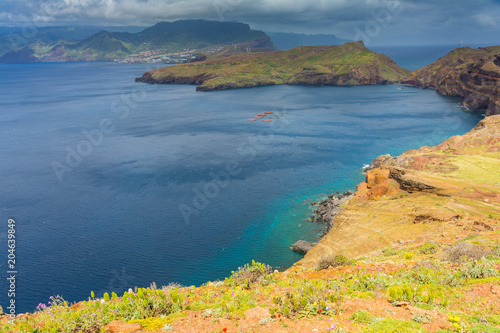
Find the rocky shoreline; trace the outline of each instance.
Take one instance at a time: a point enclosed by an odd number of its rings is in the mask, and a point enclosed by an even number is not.
[[[469,47],[457,48],[438,60],[427,66],[411,73],[410,75],[403,79],[401,83],[413,86],[435,89],[438,94],[461,97],[463,100],[462,104],[471,109],[485,110],[486,117],[500,113],[500,46],[492,46],[490,47],[481,47],[477,49],[473,49]]]
[[[322,224],[324,228],[318,238],[320,239],[326,235],[333,228],[335,217],[342,211],[343,207],[349,200],[355,196],[354,192],[350,191],[347,191],[343,193],[336,192],[327,196],[328,198],[319,202],[311,202],[311,205],[317,207],[317,209],[313,211],[313,215],[305,221],[308,222]],[[301,253],[306,253],[314,247],[318,242],[309,242],[302,240],[300,240],[289,247],[294,251]]]
[[[341,253],[350,258],[366,255],[385,247],[410,242],[420,242],[424,239],[440,239],[451,237],[465,231],[472,233],[495,230],[500,227],[500,206],[499,176],[497,172],[500,147],[500,115],[492,115],[481,120],[475,128],[465,134],[453,137],[434,147],[425,146],[418,149],[410,150],[396,157],[388,155],[379,156],[366,169],[366,180],[358,185],[354,196],[347,201],[335,218],[334,227],[293,267],[313,267],[325,257]],[[320,215],[325,211],[321,208]]]

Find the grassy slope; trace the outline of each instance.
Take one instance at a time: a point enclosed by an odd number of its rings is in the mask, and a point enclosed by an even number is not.
[[[355,262],[338,257],[330,262],[332,267],[318,271],[312,268],[297,268],[284,272],[263,273],[265,266],[257,264],[243,268],[224,281],[211,282],[199,287],[170,286],[155,290],[155,286],[103,300],[93,299],[70,306],[63,299],[55,297],[34,314],[19,317],[14,325],[8,324],[6,319],[1,320],[2,332],[103,332],[105,327],[111,328],[128,325],[128,329],[114,332],[134,332],[138,330],[156,332],[172,331],[179,332],[439,332],[495,332],[500,332],[500,241],[499,234],[485,231],[472,233],[463,231],[455,237],[445,237],[432,242],[427,238],[403,244],[397,244],[366,255]],[[485,252],[487,258],[475,263],[440,259],[446,257],[453,260],[452,249],[463,248],[464,241],[472,249]]]
[[[402,156],[385,161],[379,169],[374,169],[368,173],[366,182],[359,185],[356,196],[336,219],[336,226],[321,240],[320,245],[310,251],[297,265],[310,266],[318,262],[322,256],[340,251],[350,256],[358,256],[399,241],[413,240],[419,236],[432,235],[453,235],[466,229],[474,230],[483,224],[494,229],[500,227],[500,173],[498,169],[500,157],[500,116],[491,116],[482,121],[474,130],[462,136],[453,137],[436,147],[426,147],[406,152]],[[405,177],[434,187],[435,189],[423,191],[404,191],[396,180],[387,176],[388,171],[393,169],[405,171]]]
[[[203,62],[185,64],[161,68],[147,72],[145,76],[151,79],[150,82],[165,83],[188,83],[201,84],[197,90],[211,90],[246,87],[285,84],[328,84],[351,85],[395,82],[410,72],[397,66],[394,61],[382,54],[375,53],[369,50],[360,42],[336,46],[309,46],[299,47],[286,51],[278,51],[270,53],[258,53],[244,54],[227,57],[210,58]]]

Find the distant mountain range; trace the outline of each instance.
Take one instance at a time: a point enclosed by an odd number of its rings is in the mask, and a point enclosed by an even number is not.
[[[131,33],[142,31],[145,28],[132,26],[124,27],[107,27],[85,26],[51,26],[47,27],[32,27],[28,28],[14,27],[0,27],[0,56],[10,51],[14,51],[31,44],[40,43],[48,44],[64,40],[67,41],[77,41],[90,36],[102,30],[112,31],[110,32],[125,31]]]
[[[20,34],[11,32],[0,36],[0,62],[31,62],[76,61],[103,61],[122,60],[126,58],[135,56],[139,59],[151,59],[162,56],[167,58],[170,54],[192,50],[204,51],[211,47],[225,45],[238,45],[251,52],[274,50],[274,46],[270,38],[264,32],[250,29],[250,25],[233,22],[223,22],[200,20],[181,20],[173,22],[162,22],[138,32],[113,32],[102,30],[89,35],[93,28],[81,28],[77,29],[65,28],[40,29],[32,38],[26,39]]]
[[[0,27],[0,62],[6,63],[21,62],[56,62],[79,61],[110,61],[139,62],[184,62],[199,53],[210,53],[219,52],[223,49],[224,54],[280,50],[287,50],[298,46],[315,45],[336,45],[348,42],[330,34],[305,34],[272,32],[268,33],[250,29],[249,25],[241,23],[198,20],[182,20],[173,22],[162,22],[147,28],[133,26],[125,27],[101,27],[89,26],[45,27],[26,29],[15,27]]]
[[[307,46],[330,45],[339,45],[348,42],[353,42],[351,41],[339,38],[332,34],[302,34],[294,33],[272,32],[266,32],[268,36],[270,36],[274,44],[278,50],[287,50],[299,46]]]

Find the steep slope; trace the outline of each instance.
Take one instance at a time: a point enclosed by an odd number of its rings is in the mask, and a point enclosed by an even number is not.
[[[469,231],[495,230],[500,228],[500,174],[498,170],[500,163],[500,114],[483,119],[472,131],[461,136],[452,137],[436,147],[424,147],[406,152],[398,157],[382,156],[374,160],[366,176],[366,182],[359,184],[355,196],[335,219],[335,225],[330,231],[297,265],[302,266],[315,266],[323,256],[341,252],[350,257],[360,256],[385,246],[426,238],[439,239],[443,237],[453,237],[460,232]]]
[[[34,55],[34,51],[30,48],[27,46],[24,47],[17,50],[11,51],[10,51],[6,53],[0,57],[0,63],[7,63],[28,62],[32,63],[34,62],[38,62],[38,60]]]
[[[113,33],[112,33],[103,30],[72,45],[66,46],[66,51],[74,51],[72,52],[66,52],[69,58],[71,53],[77,53],[77,57],[70,60],[72,61],[98,61],[96,60],[107,61],[118,58],[122,58],[130,54],[131,52],[120,39],[115,38]]]
[[[202,91],[286,84],[325,85],[354,85],[387,84],[396,82],[410,71],[401,68],[391,59],[382,54],[375,53],[366,48],[362,42],[344,44],[340,46],[311,46],[299,47],[286,51],[278,51],[270,53],[260,53],[244,54],[226,57],[210,57],[204,61],[161,68],[146,72],[141,78],[137,78],[136,82],[157,83],[176,83],[199,84],[197,90]]]
[[[500,114],[500,46],[494,46],[474,49],[469,47],[457,48],[428,66],[413,72],[403,80],[403,83],[419,86],[426,88],[434,88],[440,94],[462,97],[465,105],[473,109],[482,109],[486,110],[486,115]]]

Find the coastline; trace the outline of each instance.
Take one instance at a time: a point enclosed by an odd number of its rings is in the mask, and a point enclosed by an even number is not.
[[[279,323],[285,322],[289,325],[307,325],[311,320],[320,326],[322,318],[302,318],[298,321],[291,315],[278,316],[271,310],[276,303],[268,297],[245,305],[243,312],[221,307],[232,316],[228,320],[208,311],[222,302],[230,302],[232,295],[245,299],[247,294],[262,293],[284,295],[286,289],[275,287],[281,283],[293,283],[303,290],[303,281],[313,281],[309,290],[315,290],[319,283],[334,279],[335,283],[344,283],[346,274],[352,276],[380,271],[399,279],[410,268],[418,264],[415,257],[424,262],[433,262],[436,267],[459,272],[462,266],[437,263],[448,248],[472,238],[477,242],[488,236],[491,242],[497,242],[500,228],[500,175],[490,173],[497,168],[500,157],[500,115],[484,118],[467,134],[452,137],[437,146],[410,150],[396,157],[385,155],[378,158],[367,168],[366,181],[358,185],[355,193],[331,194],[324,200],[314,204],[317,209],[315,220],[333,226],[317,245],[292,267],[283,272],[275,271],[271,273],[268,266],[257,263],[241,268],[224,281],[208,282],[201,287],[175,285],[158,288],[154,283],[149,287],[130,290],[121,297],[116,295],[93,298],[70,305],[61,303],[47,308],[67,316],[77,317],[83,313],[92,313],[98,309],[112,309],[140,298],[146,299],[149,294],[161,297],[178,309],[161,317],[151,314],[144,319],[132,320],[119,317],[96,324],[110,332],[158,332],[164,325],[188,332],[195,324],[198,332],[213,331],[212,325],[222,325],[236,331],[241,328],[260,327],[262,318],[272,317]],[[322,312],[326,306],[340,308],[355,307],[334,315],[348,325],[357,309],[366,309],[367,304],[372,307],[397,311],[397,317],[410,319],[423,311],[431,318],[425,323],[433,331],[448,327],[448,307],[439,300],[431,311],[423,310],[405,301],[394,305],[389,291],[377,289],[377,298],[366,298],[353,292],[350,297],[322,305]],[[21,314],[16,317],[19,323],[30,323],[31,327],[43,327],[51,311]],[[327,256],[336,254],[357,259],[341,266],[317,268],[318,262]],[[257,268],[266,274],[250,283],[246,277],[244,283],[234,288],[235,279],[246,270],[250,272],[253,268]],[[489,160],[490,164],[481,166],[484,171],[478,175],[476,166],[456,162],[477,158],[484,155],[483,163]],[[483,297],[496,297],[498,290],[497,279],[489,281],[477,280],[487,289],[496,291]],[[468,179],[469,173],[451,171],[450,160],[462,168],[471,168],[478,178]],[[208,304],[201,306],[196,300],[204,294]],[[432,252],[421,252],[432,244],[440,256]],[[0,316],[0,323],[7,326],[7,316]],[[222,293],[226,299],[214,298],[215,293]],[[321,293],[327,293],[330,287],[322,286]],[[500,265],[497,261],[493,270],[499,271]],[[16,332],[12,325],[6,332]],[[488,211],[477,211],[481,207],[486,207]],[[255,318],[253,313],[259,313],[261,317]],[[278,324],[270,323],[275,330]]]
[[[409,150],[398,156],[383,155],[376,158],[366,169],[366,180],[358,185],[355,193],[335,216],[333,228],[299,261],[293,265],[296,267],[315,267],[322,258],[341,253],[351,258],[359,258],[390,245],[417,241],[421,239],[436,239],[453,236],[464,230],[495,230],[500,227],[500,202],[499,175],[494,172],[500,158],[500,115],[486,117],[480,121],[474,129],[461,136],[454,136],[434,147],[425,146],[418,149]],[[478,167],[470,161],[479,161],[484,163],[485,167]],[[322,205],[328,205],[328,198]]]
[[[318,202],[311,202],[310,205],[316,208],[311,216],[306,219],[306,222],[319,224],[323,226],[323,229],[317,237],[320,241],[334,226],[334,221],[336,216],[341,213],[346,203],[355,196],[354,192],[349,190],[343,193],[336,192],[329,195],[324,199]],[[319,242],[308,242],[301,240],[299,240],[289,247],[290,249],[296,252],[302,253],[306,253],[314,247]]]

